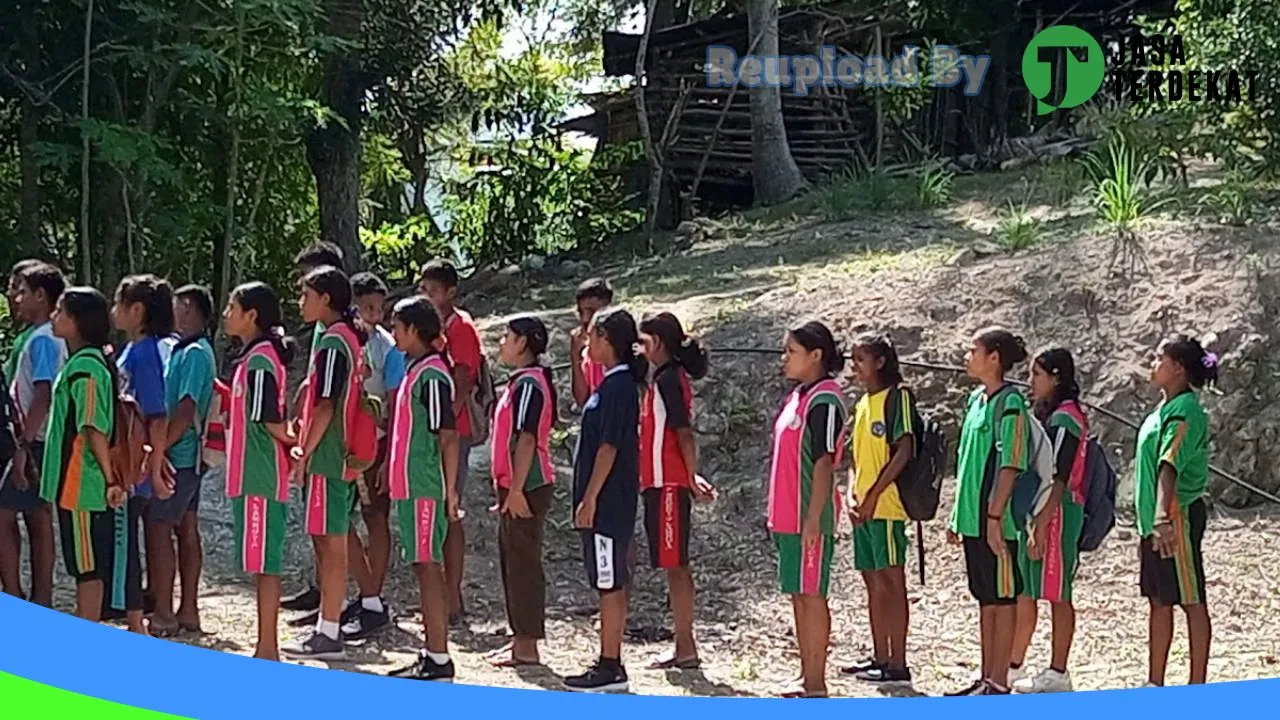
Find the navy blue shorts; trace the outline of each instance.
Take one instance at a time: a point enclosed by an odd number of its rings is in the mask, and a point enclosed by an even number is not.
[[[589,581],[594,588],[601,593],[607,593],[627,588],[631,576],[630,559],[630,537],[616,537],[593,531],[582,531],[583,558]]]
[[[175,525],[180,523],[185,512],[198,512],[201,488],[202,474],[193,468],[178,469],[174,474],[175,484],[174,495],[162,500],[153,495],[148,505],[148,519],[153,522]]]
[[[20,491],[14,484],[11,470],[0,479],[0,509],[18,513],[30,513],[39,508],[42,502],[39,496],[39,490],[44,447],[44,443],[33,443],[28,454],[29,459],[26,477],[28,482],[28,488]]]

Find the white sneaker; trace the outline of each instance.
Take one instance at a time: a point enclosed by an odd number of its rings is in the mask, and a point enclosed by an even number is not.
[[[1033,677],[1025,677],[1014,682],[1012,686],[1015,691],[1021,693],[1047,693],[1068,692],[1072,691],[1072,687],[1069,672],[1059,672],[1051,668],[1047,668]]]
[[[1007,679],[1010,687],[1015,686],[1019,681],[1023,680],[1026,676],[1025,666],[1021,666],[1017,668],[1010,667],[1008,672]]]

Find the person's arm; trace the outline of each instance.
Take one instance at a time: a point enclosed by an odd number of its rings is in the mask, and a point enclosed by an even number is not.
[[[247,383],[246,402],[248,409],[247,418],[249,422],[260,423],[273,438],[287,447],[291,447],[297,443],[298,438],[289,432],[289,428],[280,410],[279,399],[280,389],[273,374],[264,369],[250,370]]]
[[[1173,417],[1164,421],[1160,437],[1160,461],[1157,477],[1155,517],[1154,527],[1156,548],[1163,557],[1172,557],[1177,547],[1177,540],[1172,530],[1173,520],[1180,510],[1177,494],[1177,480],[1184,467],[1185,456],[1184,447],[1194,439],[1188,437],[1192,427],[1185,417]]]
[[[454,382],[454,391],[453,406],[455,415],[461,415],[466,402],[476,384],[481,360],[481,350],[479,338],[474,329],[466,325],[463,332],[457,333],[457,342],[453,344],[451,352],[454,363],[452,374]],[[460,318],[457,322],[463,322]]]
[[[166,451],[179,441],[183,435],[194,423],[197,407],[194,399],[187,395],[181,399],[168,423],[166,440],[163,447]]]
[[[51,384],[45,381],[35,383],[32,403],[25,418],[18,444],[11,466],[12,477],[17,488],[21,490],[28,489],[32,480],[27,477],[30,447],[35,441],[47,418],[51,402]]]
[[[511,481],[503,511],[515,517],[524,518],[532,516],[523,490],[533,467],[537,450],[537,436],[543,410],[544,397],[541,391],[534,383],[526,381],[519,386],[515,400],[516,415],[515,420],[515,429],[518,434],[516,446],[512,452]]]
[[[998,556],[1007,555],[1007,546],[1004,541],[1004,520],[1018,475],[1029,467],[1030,457],[1030,420],[1020,398],[1011,396],[1006,398],[997,429],[1000,436],[997,478],[986,508],[987,543]]]
[[[166,450],[178,442],[187,431],[195,425],[199,401],[211,397],[214,373],[210,358],[205,352],[186,352],[170,360],[175,363],[181,358],[182,365],[176,374],[179,382],[178,403],[170,418],[167,436]]]
[[[682,459],[691,479],[696,477],[698,468],[697,446],[687,402],[684,395],[684,388],[677,372],[666,371],[656,376],[654,382],[666,412],[666,425],[676,433]]]
[[[584,496],[575,513],[575,526],[581,529],[589,529],[593,527],[599,495],[614,465],[617,454],[617,447],[608,443],[604,443],[599,448],[593,461],[592,472]]]
[[[586,330],[580,326],[575,328],[571,336],[570,360],[571,372],[571,390],[574,401],[577,406],[582,407],[590,396],[582,355],[586,339]]]
[[[915,408],[914,398],[908,389],[903,388],[886,399],[898,403],[894,410],[892,427],[888,429],[890,446],[890,460],[881,470],[875,482],[867,494],[868,506],[872,512],[879,498],[890,485],[895,482],[915,456],[915,438],[917,430],[914,426]]]
[[[299,459],[304,467],[320,444],[334,416],[337,400],[342,394],[347,383],[349,369],[345,356],[335,348],[326,348],[317,360],[317,372],[312,379],[318,385],[314,388],[315,404],[310,415],[310,422],[300,442],[301,453]]]

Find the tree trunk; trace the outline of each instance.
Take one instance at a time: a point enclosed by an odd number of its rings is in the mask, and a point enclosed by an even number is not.
[[[32,256],[43,256],[40,235],[40,219],[41,199],[39,181],[39,170],[35,155],[39,134],[40,108],[28,92],[21,92],[21,122],[19,130],[19,157],[21,183],[18,240],[25,254]],[[37,13],[35,8],[27,8],[24,14],[22,44],[26,77],[33,79],[40,78],[40,50],[37,37]]]
[[[646,24],[638,46],[636,55],[634,99],[638,123],[638,127],[647,161],[649,172],[645,219],[645,234],[647,250],[652,255],[654,248],[654,237],[661,194],[663,172],[661,159],[653,141],[645,95],[645,65],[648,46],[655,20],[655,11],[659,0],[648,0],[645,16]]]
[[[773,204],[790,199],[808,186],[793,157],[789,147],[783,118],[780,88],[763,82],[750,90],[750,103],[753,151],[752,156],[755,202],[759,204]],[[748,0],[749,35],[761,37],[756,53],[757,57],[777,56],[779,52],[778,25],[778,0]]]
[[[363,268],[362,249],[359,237],[360,162],[360,136],[363,117],[362,103],[366,88],[359,69],[358,58],[348,54],[356,51],[346,46],[325,59],[319,100],[341,120],[330,119],[310,132],[306,140],[307,159],[316,183],[320,220],[321,239],[335,244],[343,251],[346,269],[352,272]],[[325,4],[328,34],[340,39],[356,43],[360,32],[363,12],[362,3],[328,0]]]
[[[93,283],[90,244],[90,142],[87,129],[82,128],[80,205],[80,247],[79,251],[80,271],[80,282],[84,284]],[[82,59],[81,122],[88,122],[89,112],[91,43],[94,11],[94,0],[88,0],[86,9]]]

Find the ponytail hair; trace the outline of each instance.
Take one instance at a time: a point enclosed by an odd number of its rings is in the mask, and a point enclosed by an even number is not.
[[[635,345],[640,341],[635,319],[623,308],[607,307],[597,312],[593,318],[591,326],[592,330],[602,335],[613,348],[620,362],[627,365],[634,381],[639,384],[644,382],[647,374],[647,361],[635,352]]]
[[[364,327],[356,321],[357,314],[353,303],[353,295],[351,283],[345,273],[337,267],[327,265],[313,269],[304,276],[302,283],[317,293],[329,296],[329,307],[340,315],[339,321],[348,325],[362,344],[368,341],[368,334]]]
[[[1160,345],[1158,351],[1181,366],[1186,374],[1190,385],[1194,388],[1215,387],[1219,378],[1219,359],[1217,355],[1206,350],[1198,339],[1184,334],[1175,334],[1165,339]]]
[[[695,339],[687,335],[677,317],[668,312],[663,312],[641,321],[639,332],[658,338],[667,349],[676,363],[695,381],[706,376],[708,369],[708,358],[706,352]]]
[[[1080,392],[1075,372],[1074,359],[1069,350],[1058,346],[1040,351],[1032,362],[1042,370],[1056,379],[1053,396],[1050,401],[1042,406],[1038,402],[1034,412],[1040,420],[1044,420],[1066,401],[1079,401]]]
[[[274,289],[264,283],[254,281],[237,286],[229,296],[243,311],[255,311],[255,325],[259,331],[263,332],[275,350],[283,364],[289,365],[295,356],[296,344],[293,338],[286,335],[283,326],[283,316],[279,298]]]
[[[523,315],[512,319],[508,323],[508,329],[512,334],[525,340],[527,349],[534,357],[538,367],[542,372],[550,392],[551,397],[555,398],[555,389],[552,369],[542,361],[542,356],[546,352],[549,341],[549,336],[547,328],[541,319],[533,315]]]
[[[835,376],[839,374],[845,365],[845,358],[839,349],[832,333],[823,323],[816,321],[809,321],[790,330],[789,334],[797,343],[809,351],[820,350],[822,355],[822,364],[824,372],[829,376]]]
[[[1015,366],[1027,359],[1028,353],[1024,340],[1020,337],[1001,327],[993,326],[979,331],[975,336],[975,340],[988,351],[997,353],[1001,361],[1002,372],[1007,373]]]

